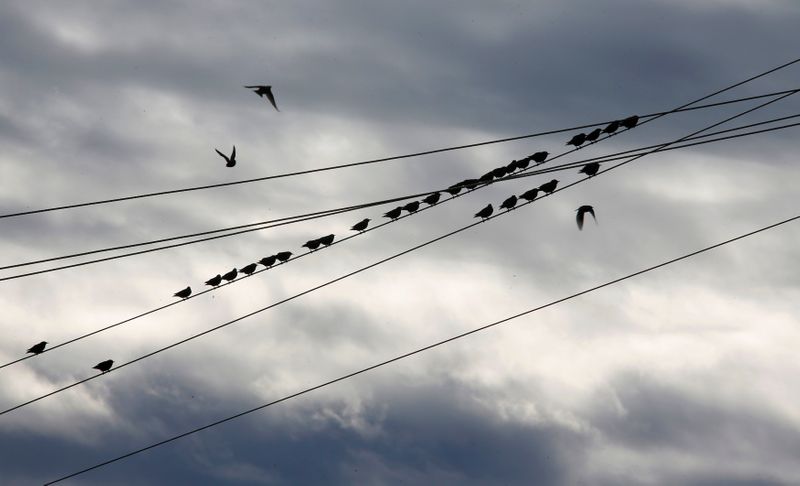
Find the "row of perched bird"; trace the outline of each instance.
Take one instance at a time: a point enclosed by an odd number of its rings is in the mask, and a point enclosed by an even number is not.
[[[610,135],[616,132],[621,127],[628,129],[634,128],[638,124],[639,118],[637,115],[633,115],[624,119],[611,122],[604,128],[597,128],[587,134],[583,133],[580,133],[572,137],[565,145],[572,145],[578,148],[586,142],[595,142],[603,132]]]

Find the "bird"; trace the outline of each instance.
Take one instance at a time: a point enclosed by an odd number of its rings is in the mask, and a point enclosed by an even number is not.
[[[493,208],[491,204],[488,204],[488,205],[477,213],[476,213],[474,217],[479,217],[483,220],[484,220],[490,216],[493,212]]]
[[[113,365],[114,361],[110,359],[103,361],[94,366],[93,369],[96,369],[104,373],[110,370]]]
[[[553,193],[554,192],[559,181],[555,179],[554,179],[549,182],[542,184],[538,189],[549,194]]]
[[[222,275],[222,278],[227,281],[231,281],[235,279],[237,277],[238,273],[237,269],[233,268],[232,270]]]
[[[459,183],[449,186],[446,190],[447,193],[453,196],[455,196],[461,191],[463,187],[463,183]]]
[[[500,208],[505,209],[511,210],[512,209],[516,206],[517,202],[517,195],[513,195],[511,196],[505,200],[503,202],[500,206]]]
[[[315,240],[310,240],[303,244],[302,247],[305,247],[312,251],[316,250],[320,245],[321,243],[320,239],[313,239]]]
[[[408,203],[401,208],[407,211],[407,212],[412,213],[416,212],[419,208],[420,206],[420,202],[418,201],[413,201],[409,203]]]
[[[254,273],[257,267],[257,263],[251,263],[241,268],[239,271],[247,275],[250,275]]]
[[[280,112],[276,104],[272,90],[272,86],[258,85],[252,86],[244,86],[245,88],[252,89],[254,93],[262,97],[266,96],[268,100],[276,110]]]
[[[283,251],[276,254],[275,256],[279,261],[283,262],[288,261],[292,254],[292,252],[287,251]]]
[[[272,256],[263,257],[263,258],[259,260],[259,263],[263,265],[268,268],[269,268],[274,265],[276,261],[276,256],[274,255],[270,255]]]
[[[480,183],[481,182],[477,179],[466,179],[460,183],[462,186],[469,190],[475,189]]]
[[[593,208],[591,205],[582,205],[575,211],[577,212],[576,216],[576,220],[579,230],[582,230],[584,222],[584,217],[586,213],[590,213],[597,224],[597,220]]]
[[[529,157],[535,162],[540,163],[544,162],[549,154],[549,152],[545,151],[541,151],[533,154]]]
[[[494,175],[492,171],[485,174],[478,179],[480,184],[481,183],[489,183],[494,179]]]
[[[367,228],[370,221],[370,218],[366,218],[351,227],[351,230],[355,231],[362,232]]]
[[[191,295],[192,291],[190,286],[186,287],[186,288],[175,293],[174,296],[177,297],[184,299],[188,298]]]
[[[221,156],[221,157],[225,159],[226,163],[226,167],[234,167],[236,164],[236,149],[234,144],[230,157],[224,154],[217,149],[214,150]]]
[[[507,175],[507,170],[505,166],[504,166],[493,169],[492,174],[495,178],[501,178]]]
[[[425,197],[422,201],[432,206],[432,205],[436,205],[440,199],[441,195],[439,192],[435,192]]]
[[[585,136],[587,141],[593,142],[597,140],[602,132],[602,128],[597,128]]]
[[[571,138],[566,144],[567,145],[573,145],[577,148],[579,148],[586,140],[586,135],[583,133],[579,133]]]
[[[46,341],[42,341],[28,349],[26,353],[30,353],[37,354],[37,355],[43,352],[45,348],[48,343]]]
[[[516,160],[512,160],[505,168],[506,169],[506,173],[509,174],[513,173],[517,168],[517,162]]]
[[[637,115],[633,115],[620,121],[620,124],[626,128],[630,129],[635,127],[638,124],[639,118]]]
[[[393,220],[397,219],[400,215],[402,211],[403,207],[399,206],[385,213],[384,216]]]
[[[516,168],[521,170],[526,169],[529,165],[531,159],[530,157],[526,157],[519,160],[515,161],[515,164]]]
[[[538,195],[539,188],[535,188],[527,191],[521,195],[520,194],[519,198],[527,200],[527,201],[531,201],[535,200]]]
[[[205,285],[212,286],[216,286],[220,284],[222,280],[222,275],[218,274],[214,277],[213,277],[205,282]]]
[[[329,235],[322,237],[317,240],[325,246],[329,246],[333,243],[335,236],[334,234],[329,234]]]
[[[603,129],[603,133],[613,134],[613,133],[617,131],[620,125],[620,121],[613,121],[610,123]]]
[[[598,171],[601,165],[597,162],[590,162],[583,166],[579,172],[585,174],[590,177],[595,175]]]

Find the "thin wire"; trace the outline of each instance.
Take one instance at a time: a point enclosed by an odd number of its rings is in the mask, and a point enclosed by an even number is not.
[[[49,212],[125,201],[144,198],[217,188],[309,174],[313,173],[340,169],[428,155],[514,141],[587,128],[607,124],[614,120],[522,135],[424,151],[401,155],[330,166],[319,168],[236,181],[154,192],[66,205],[57,206],[0,215],[0,219],[24,216]],[[723,92],[800,61],[798,58],[769,72],[756,76],[670,111],[652,113],[639,117],[643,119],[647,118],[656,119],[668,114],[684,111],[689,111],[719,106],[784,94],[787,90],[760,95],[747,97],[688,108],[692,105]]]
[[[146,446],[64,476],[44,484],[48,486],[85,473],[202,431],[311,392],[354,377],[412,356],[503,324],[513,320],[536,312],[635,277],[740,240],[800,219],[800,214],[790,218],[729,239],[724,241],[635,272],[575,293],[477,328],[456,335],[377,363],[361,369],[258,406]]]

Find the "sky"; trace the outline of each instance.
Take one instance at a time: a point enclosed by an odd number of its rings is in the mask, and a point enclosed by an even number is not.
[[[674,108],[798,57],[800,4],[793,0],[354,1],[76,1],[0,0],[0,213],[253,178],[563,128]],[[398,485],[787,485],[800,483],[800,390],[796,385],[800,339],[800,225],[793,223],[549,308],[64,481],[72,485]],[[517,210],[54,396],[0,416],[0,476],[4,485],[39,484],[382,361],[797,214],[796,128],[648,156]],[[77,252],[221,228],[439,189],[537,151],[564,152],[568,133],[288,178],[0,220],[0,266]],[[0,406],[5,409],[96,374],[91,366],[109,358],[120,364],[274,303],[474,222],[474,212],[552,179],[550,174],[492,186],[106,332],[0,370]],[[388,205],[108,262],[0,282],[0,363],[12,362],[38,341],[60,342],[171,302],[173,293],[282,250],[303,254],[302,242],[331,233],[342,239],[361,218],[380,220]],[[568,162],[679,138],[753,106],[751,102],[664,117],[560,159]],[[800,63],[709,100],[716,101],[796,88]],[[720,127],[725,128],[799,113],[796,95]],[[242,86],[272,84],[280,113]],[[587,203],[595,207],[598,223],[576,228],[575,209]],[[237,167],[227,169],[214,148],[226,152],[237,145]],[[575,169],[556,174],[562,185],[583,178]],[[0,271],[0,278],[46,265]]]

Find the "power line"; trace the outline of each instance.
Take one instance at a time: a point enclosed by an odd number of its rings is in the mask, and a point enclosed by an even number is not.
[[[138,199],[238,185],[333,170],[379,163],[483,146],[508,142],[593,127],[607,124],[614,120],[602,122],[528,134],[519,136],[497,139],[394,156],[336,165],[319,168],[229,182],[204,185],[185,188],[161,191],[80,203],[49,207],[0,215],[0,219],[24,216],[62,210],[66,210]],[[642,115],[641,119],[655,119],[668,114],[685,111],[690,111],[785,94],[787,90],[730,100],[693,107],[689,106],[733,88],[757,78],[788,66],[800,60],[800,58],[767,72],[673,110]]]
[[[519,318],[573,299],[646,273],[695,256],[737,241],[800,219],[800,214],[784,220],[703,248],[640,270],[635,272],[575,293],[477,328],[450,337],[358,370],[255,407],[168,438],[83,469],[46,483],[45,486],[60,482],[163,445],[269,407],[368,372],[387,365],[444,345],[457,340],[489,329]]]

